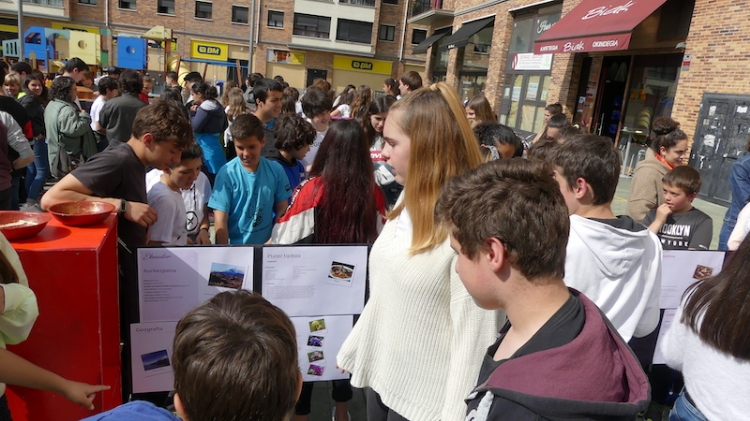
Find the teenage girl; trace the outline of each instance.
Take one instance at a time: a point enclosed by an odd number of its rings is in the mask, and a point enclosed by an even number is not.
[[[384,143],[382,138],[383,128],[390,108],[396,101],[395,97],[388,95],[373,100],[365,117],[360,121],[365,131],[367,142],[370,147],[370,154],[375,170],[375,178],[377,185],[384,191],[389,208],[394,206],[400,194],[403,189],[403,185],[397,183],[392,169],[386,162],[381,153]]]
[[[651,151],[647,151],[645,160],[639,162],[635,169],[631,184],[627,206],[627,214],[637,222],[641,222],[650,209],[656,208],[664,203],[664,199],[662,191],[662,179],[668,171],[686,163],[689,156],[688,151],[688,137],[679,127],[679,123],[668,117],[660,116],[654,119],[650,136],[651,146]]]
[[[351,120],[340,120],[331,124],[312,165],[309,178],[300,184],[294,194],[290,207],[273,229],[272,242],[278,244],[293,244],[304,243],[327,244],[368,243],[375,241],[383,224],[385,216],[385,198],[375,182],[367,145],[362,140],[364,133],[358,122]],[[348,421],[347,403],[352,397],[352,390],[348,380],[333,381],[332,397],[336,404],[333,415],[333,421]],[[305,382],[296,409],[295,421],[305,421],[309,419],[311,397],[314,383]]]
[[[250,109],[244,98],[244,94],[240,88],[234,87],[226,91],[226,105],[225,111],[227,118],[228,125],[224,132],[224,139],[225,155],[228,162],[236,156],[236,153],[231,133],[231,126],[234,119],[242,114],[251,113]]]
[[[212,184],[218,171],[226,164],[227,160],[220,141],[220,135],[227,127],[227,117],[223,107],[217,100],[218,94],[216,88],[208,85],[204,82],[197,82],[192,85],[193,104],[190,110],[191,114],[191,123],[196,139],[201,146],[204,154],[204,170]]]
[[[750,280],[750,238],[746,238],[721,272],[712,278],[696,283],[687,290],[675,315],[674,321],[664,338],[662,345],[663,354],[668,366],[683,373],[685,387],[675,403],[669,417],[669,421],[712,420],[734,420],[745,419],[750,411],[750,355],[750,337],[747,333],[750,328]]]
[[[498,330],[496,312],[483,310],[476,306],[455,272],[456,254],[450,247],[448,230],[435,223],[434,210],[440,189],[447,179],[480,165],[482,160],[477,143],[454,88],[442,82],[412,92],[391,106],[383,131],[384,147],[382,153],[404,189],[382,232],[374,244],[370,256],[370,297],[360,318],[342,347],[337,359],[339,366],[352,374],[353,386],[366,388],[368,420],[463,421],[466,417],[464,400],[474,386],[487,344],[493,341]]]
[[[466,115],[472,127],[474,127],[478,124],[484,122],[497,123],[497,119],[492,110],[490,103],[484,95],[480,94],[474,96],[470,99],[468,101],[465,106]]]
[[[27,112],[32,123],[33,135],[31,142],[34,153],[34,161],[27,166],[25,185],[27,193],[26,203],[21,206],[21,210],[30,211],[40,211],[38,203],[40,197],[49,173],[49,165],[44,118],[44,108],[47,103],[47,90],[42,79],[30,73],[23,82],[23,91],[26,95],[20,98],[19,102]]]

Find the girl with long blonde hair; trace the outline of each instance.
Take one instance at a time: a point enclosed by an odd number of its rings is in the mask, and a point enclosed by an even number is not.
[[[231,133],[231,126],[234,119],[240,115],[252,112],[250,108],[245,100],[243,91],[237,87],[233,87],[225,92],[226,98],[225,112],[228,120],[228,125],[223,134],[224,138],[225,154],[228,161],[235,157],[236,154]]]
[[[394,170],[396,181],[404,185],[404,189],[381,234],[375,242],[370,255],[370,298],[360,318],[338,354],[338,365],[352,374],[352,385],[364,388],[368,399],[368,420],[459,421],[465,418],[465,398],[474,386],[487,343],[491,343],[497,332],[497,313],[480,309],[476,306],[455,272],[456,254],[450,247],[448,230],[435,222],[434,210],[440,190],[448,179],[480,165],[482,160],[478,145],[455,89],[444,83],[417,90],[404,97],[390,108],[383,132],[384,145],[382,155]]]

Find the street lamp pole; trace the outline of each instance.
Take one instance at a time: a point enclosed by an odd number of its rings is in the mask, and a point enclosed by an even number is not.
[[[18,16],[17,22],[18,30],[18,41],[19,61],[24,61],[24,41],[23,32],[24,34],[23,27],[23,0],[18,0],[17,10]]]
[[[255,37],[254,33],[255,31],[255,10],[256,0],[252,0],[249,23],[250,24],[249,43],[249,49],[248,72],[248,77],[253,71],[253,55],[254,49],[253,40]]]

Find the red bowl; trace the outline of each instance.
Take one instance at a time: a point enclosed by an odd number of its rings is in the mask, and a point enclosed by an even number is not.
[[[84,226],[96,224],[103,222],[111,213],[115,211],[115,206],[109,203],[93,201],[78,201],[76,202],[67,202],[54,205],[48,208],[48,212],[64,225],[73,226]]]
[[[49,214],[38,212],[6,211],[0,211],[0,232],[9,240],[18,240],[33,237],[43,230],[51,218]]]

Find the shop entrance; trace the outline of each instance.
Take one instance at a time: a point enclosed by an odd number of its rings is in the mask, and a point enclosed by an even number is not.
[[[605,57],[599,84],[599,94],[597,98],[593,132],[602,136],[609,137],[614,142],[617,136],[619,130],[625,98],[627,79],[630,66],[631,56],[617,56],[615,57]]]
[[[750,95],[734,95],[705,93],[703,99],[691,153],[689,164],[698,170],[701,175],[703,183],[699,195],[703,199],[715,203],[728,206],[731,202],[731,196],[728,178],[732,165],[747,151],[748,137],[750,130]]]

